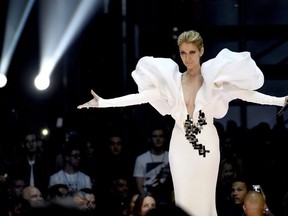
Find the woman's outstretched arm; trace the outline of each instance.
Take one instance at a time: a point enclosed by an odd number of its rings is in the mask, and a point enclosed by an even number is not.
[[[77,107],[78,109],[87,108],[95,108],[100,107],[98,108],[111,107],[122,107],[126,106],[137,105],[154,101],[160,98],[160,91],[156,88],[150,88],[150,89],[140,92],[141,93],[130,94],[123,96],[110,99],[104,99],[100,97],[92,90],[91,91],[92,97],[94,98],[89,101]]]
[[[269,105],[284,106],[287,104],[288,104],[288,96],[279,97],[273,96],[272,96],[258,92],[258,91],[241,90],[239,91],[231,91],[230,93],[236,98],[238,98],[242,100],[254,103],[265,105]]]

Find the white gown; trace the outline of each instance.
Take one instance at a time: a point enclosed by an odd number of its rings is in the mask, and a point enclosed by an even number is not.
[[[203,84],[197,94],[195,101],[195,109],[192,120],[197,123],[200,109],[205,115],[205,119],[207,124],[202,126],[201,131],[196,136],[198,143],[205,146],[205,155],[198,150],[193,148],[192,144],[186,139],[184,124],[188,114],[183,95],[181,83],[181,73],[178,66],[172,59],[166,58],[143,57],[138,62],[136,68],[131,74],[138,86],[139,93],[133,94],[111,99],[99,98],[99,107],[116,107],[133,105],[145,103],[150,103],[161,115],[171,115],[175,120],[175,124],[170,141],[169,156],[170,167],[174,186],[175,200],[176,204],[192,216],[216,216],[215,193],[218,171],[220,156],[218,135],[213,123],[213,118],[222,118],[227,113],[228,107],[228,103],[232,100],[238,98],[243,100],[260,104],[284,106],[285,97],[276,97],[267,95],[254,91],[263,85],[264,80],[263,75],[251,57],[249,52],[233,52],[227,49],[222,49],[216,57],[202,64],[201,70],[204,80]]]

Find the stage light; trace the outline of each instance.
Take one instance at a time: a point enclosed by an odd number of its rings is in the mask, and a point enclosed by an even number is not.
[[[0,88],[4,87],[6,85],[7,81],[6,75],[1,73],[0,74]]]
[[[48,1],[41,1],[40,4],[40,64],[40,70],[37,77],[34,82],[37,89],[42,90],[48,88],[49,84],[48,80],[54,68],[69,46],[83,28],[89,19],[97,10],[99,4],[102,0],[50,0]],[[45,83],[45,88],[40,86]],[[40,84],[37,87],[36,84]]]
[[[49,134],[49,129],[47,128],[42,128],[41,131],[41,137],[47,137]]]
[[[44,90],[48,88],[50,84],[50,80],[49,77],[39,74],[35,79],[34,82],[35,87],[39,90]]]
[[[14,52],[19,39],[21,35],[23,29],[31,10],[33,5],[34,5],[35,0],[22,1],[16,0],[10,0],[9,3],[6,22],[6,26],[5,28],[3,45],[1,57],[0,68],[1,74],[2,72],[5,76],[6,75],[11,61],[12,56]],[[4,81],[0,87],[2,88],[6,85],[7,81],[6,76],[3,81]]]

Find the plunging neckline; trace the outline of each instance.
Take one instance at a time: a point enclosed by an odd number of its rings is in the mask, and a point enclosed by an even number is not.
[[[194,108],[191,116],[188,110],[188,108],[186,104],[185,97],[183,89],[182,79],[183,79],[184,72],[182,73],[180,73],[180,87],[181,93],[182,103],[184,104],[187,115],[185,116],[189,115],[188,116],[193,119],[195,114],[196,103],[199,93],[203,86],[204,81],[204,77],[202,83],[197,91],[195,95],[194,104]]]

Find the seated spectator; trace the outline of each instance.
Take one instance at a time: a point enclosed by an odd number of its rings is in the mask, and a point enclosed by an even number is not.
[[[99,162],[101,165],[101,167],[99,166],[98,180],[99,184],[103,187],[104,191],[98,188],[101,193],[105,191],[110,188],[110,184],[116,177],[124,175],[132,178],[132,174],[134,162],[134,158],[133,158],[128,150],[126,141],[124,133],[120,131],[120,132],[116,129],[112,129],[106,136],[104,140],[104,145],[102,150],[103,154],[99,156]]]
[[[133,210],[135,203],[136,200],[139,194],[137,193],[133,195],[130,200],[129,205],[123,213],[125,216],[133,216]]]
[[[131,200],[131,186],[128,177],[124,176],[120,176],[118,177],[114,177],[113,181],[112,181],[110,186],[110,190],[106,192],[103,196],[101,207],[101,208],[106,209],[106,213],[110,215],[119,216],[123,216],[127,210],[129,206],[129,204]]]
[[[71,207],[86,213],[85,215],[94,215],[99,212],[96,211],[96,200],[95,195],[92,189],[90,188],[84,188],[77,191],[73,191],[72,194],[71,198],[72,198],[70,206]]]
[[[36,187],[32,186],[28,186],[23,189],[23,198],[29,203],[30,207],[34,208],[36,207],[40,207],[44,206],[45,202],[45,201],[40,190]]]
[[[254,191],[249,191],[246,195],[244,199],[243,205],[243,209],[246,216],[273,216],[266,204],[265,197],[262,192]]]
[[[157,206],[156,200],[149,192],[146,192],[139,194],[135,202],[133,209],[133,216],[146,216],[148,212],[152,209],[156,208]]]
[[[37,130],[28,127],[28,129],[23,131],[22,137],[19,148],[15,153],[12,166],[12,171],[11,176],[21,176],[24,180],[26,184],[30,186],[34,186],[38,188],[45,197],[46,195],[48,182],[49,178],[50,168],[47,157],[42,153],[44,152],[39,153],[38,143],[39,139]]]
[[[87,205],[86,210],[91,212],[96,210],[96,196],[94,192],[91,188],[83,188],[79,190],[83,192],[87,195],[85,195],[87,201]]]
[[[48,189],[48,191],[46,199],[47,202],[52,202],[50,203],[57,202],[61,202],[62,199],[66,197],[69,191],[69,187],[65,184],[57,184],[50,186]]]
[[[235,180],[238,175],[238,169],[237,164],[233,159],[229,158],[222,158],[220,162],[219,171],[217,182],[216,191],[216,205],[218,212],[222,212],[226,207],[228,202],[230,202],[231,192],[231,186],[234,181],[235,183]]]
[[[148,192],[152,194],[160,203],[169,203],[173,187],[168,156],[167,143],[167,136],[166,131],[162,125],[154,125],[149,132],[148,139],[149,145],[148,150],[137,156],[135,162],[133,175],[135,179],[136,186],[139,193]]]
[[[232,216],[230,215],[237,216],[242,216],[243,212],[243,204],[244,198],[249,190],[249,187],[246,180],[242,178],[238,178],[233,181],[231,186],[230,187],[230,197],[228,201],[226,203],[221,210],[218,210],[218,212],[219,216]]]
[[[71,142],[73,143],[67,143],[65,147],[63,152],[64,164],[63,169],[55,173],[50,176],[49,184],[49,188],[50,187],[56,184],[65,184],[69,187],[69,191],[77,191],[83,188],[92,188],[92,185],[90,177],[86,174],[80,171],[81,153],[81,148],[79,144],[75,143]]]
[[[16,198],[17,197],[22,197],[23,191],[23,189],[27,186],[25,181],[23,177],[15,177],[12,179],[10,179],[9,191],[9,195],[10,199]]]

